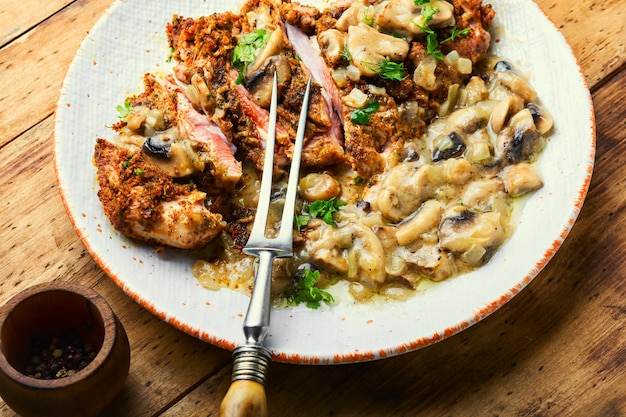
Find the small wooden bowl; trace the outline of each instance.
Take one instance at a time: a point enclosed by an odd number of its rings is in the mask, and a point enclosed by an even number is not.
[[[23,417],[46,416],[50,417],[65,416],[91,417],[99,414],[122,390],[129,372],[130,358],[130,345],[125,330],[107,302],[96,292],[90,288],[71,282],[51,282],[33,286],[21,292],[6,303],[0,310],[0,393],[6,404]],[[93,344],[98,353],[88,365],[71,376],[46,380],[33,378],[24,374],[29,361],[29,346],[33,338],[49,340],[70,330],[74,331],[82,341]]]

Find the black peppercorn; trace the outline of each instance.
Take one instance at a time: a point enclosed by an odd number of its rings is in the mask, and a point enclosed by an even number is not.
[[[73,333],[69,332],[66,334],[53,337],[47,340],[36,339],[32,340],[29,349],[29,362],[24,369],[24,373],[31,377],[39,379],[52,379],[65,377],[73,374],[89,365],[97,355],[97,351],[92,343],[85,343]]]

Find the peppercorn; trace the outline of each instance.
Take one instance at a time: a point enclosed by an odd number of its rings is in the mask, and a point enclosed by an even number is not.
[[[25,366],[24,373],[28,376],[39,379],[52,379],[70,376],[83,369],[91,363],[98,353],[93,344],[89,343],[84,343],[81,339],[71,332],[59,336],[55,336],[47,340],[37,339],[33,339],[29,347],[29,363]]]

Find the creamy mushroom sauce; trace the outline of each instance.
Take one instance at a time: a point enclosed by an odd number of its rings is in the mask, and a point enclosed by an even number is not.
[[[535,92],[524,77],[502,58],[492,56],[479,63],[473,76],[466,85],[457,85],[442,108],[442,114],[431,123],[421,137],[405,141],[402,148],[385,150],[386,170],[363,183],[350,169],[301,174],[299,203],[335,197],[348,204],[334,214],[335,226],[314,218],[306,225],[306,240],[298,245],[293,259],[278,260],[274,270],[273,292],[275,296],[289,290],[299,266],[308,264],[322,271],[320,283],[323,287],[346,279],[351,296],[358,301],[366,301],[377,295],[402,299],[410,295],[421,282],[436,282],[471,271],[485,264],[502,243],[513,233],[512,216],[518,198],[543,187],[543,180],[532,164],[541,152],[552,129],[552,119],[539,103]],[[247,291],[252,288],[253,262],[250,257],[226,250],[220,261],[197,260],[192,272],[206,288],[226,287]],[[254,206],[259,182],[253,169],[245,173],[251,180],[238,198],[243,205]],[[274,207],[281,208],[278,200]]]
[[[335,198],[346,204],[333,215],[333,225],[313,217],[294,237],[294,257],[275,261],[272,289],[275,301],[294,290],[294,278],[301,267],[320,270],[319,286],[329,286],[340,281],[345,282],[355,300],[366,301],[378,295],[401,299],[411,295],[420,284],[444,280],[483,266],[513,232],[512,218],[517,199],[544,186],[542,179],[533,166],[552,129],[552,119],[539,102],[536,92],[522,75],[506,59],[491,56],[476,64],[453,50],[443,58],[461,74],[472,75],[466,83],[449,85],[447,98],[423,134],[413,138],[405,137],[382,152],[384,171],[364,180],[346,164],[321,171],[302,170],[299,186],[298,214],[311,202]],[[333,68],[332,77],[339,87],[347,85],[346,80],[376,75],[370,66],[357,64],[377,62],[389,58],[400,60],[407,54],[407,42],[360,23],[372,10],[363,3],[355,2],[332,27],[318,37],[327,62],[339,59],[346,45],[352,54],[351,65]],[[177,141],[178,128],[167,129],[163,114],[137,105],[124,120],[126,124],[115,141],[119,145],[131,149],[154,148],[154,158],[145,157],[173,178],[187,177],[206,169],[184,141]],[[224,287],[250,293],[254,276],[254,259],[242,254],[229,234],[222,232],[204,248],[193,252],[196,259],[191,272],[204,287],[216,290]],[[422,15],[405,15],[393,7],[413,9],[413,0],[382,1],[376,11],[376,25],[410,38],[424,35],[413,21]],[[233,206],[249,209],[256,207],[260,182],[257,170],[244,160],[240,184],[229,198]],[[343,104],[354,109],[363,109],[372,97],[385,101],[386,89],[369,84],[367,93],[356,88],[342,97]],[[411,75],[415,84],[426,90],[434,88],[437,60],[426,54]],[[274,185],[274,195],[268,227],[270,234],[278,228],[285,183]],[[430,24],[434,28],[451,24],[452,6],[446,1],[431,0],[438,10]],[[202,83],[195,83],[193,76],[185,91],[191,102],[204,110],[210,103],[203,103]],[[403,113],[420,119],[420,109],[403,102]],[[173,144],[167,159],[159,158],[160,142]],[[253,92],[256,101],[263,106],[270,97]],[[273,67],[280,67],[273,54],[267,53]],[[281,36],[282,31],[274,31],[269,41]],[[371,41],[358,47],[363,38]]]

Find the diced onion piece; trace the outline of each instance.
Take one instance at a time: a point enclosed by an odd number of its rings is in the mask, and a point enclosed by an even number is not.
[[[441,106],[438,113],[440,117],[446,116],[453,110],[456,105],[458,96],[459,84],[452,84],[448,90],[448,95],[445,101]]]
[[[387,95],[386,90],[384,87],[378,87],[374,85],[370,84],[368,85],[369,91],[373,94],[385,96],[383,95]]]
[[[461,255],[461,259],[468,264],[472,266],[479,266],[482,262],[482,260],[487,251],[485,248],[477,244],[472,244],[470,248],[465,252]]]
[[[332,73],[332,77],[335,83],[338,87],[343,87],[347,86],[347,68],[345,67],[340,67],[335,69]]]
[[[352,65],[348,65],[346,69],[346,77],[352,81],[359,81],[361,76],[361,72],[360,71],[356,66]]]
[[[462,74],[471,74],[472,70],[472,61],[469,59],[461,57],[456,50],[452,50],[451,52],[447,54],[444,60],[449,65],[453,67],[458,70]]]
[[[343,102],[347,105],[354,108],[363,108],[367,104],[368,96],[364,92],[357,88],[353,88],[351,92],[346,96],[342,97]]]
[[[488,160],[491,158],[490,144],[486,142],[476,142],[469,145],[466,151],[464,156],[468,161],[473,162],[480,162]]]

